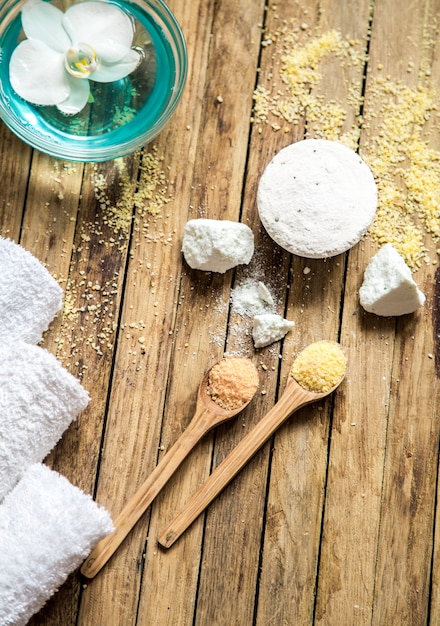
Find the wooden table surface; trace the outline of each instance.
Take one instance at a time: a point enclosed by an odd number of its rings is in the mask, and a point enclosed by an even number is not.
[[[65,290],[64,309],[51,326],[44,343],[83,384],[92,397],[89,407],[69,429],[46,462],[116,515],[188,424],[194,412],[197,388],[204,371],[226,353],[250,356],[258,367],[261,384],[254,401],[238,418],[208,434],[189,456],[101,573],[89,583],[75,571],[43,610],[31,620],[32,626],[158,626],[405,625],[440,624],[440,528],[438,511],[440,273],[438,267],[439,186],[440,0],[284,0],[278,3],[264,0],[172,0],[170,4],[186,36],[190,72],[182,101],[166,129],[139,154],[102,164],[64,163],[32,150],[0,125],[1,234],[19,242],[46,264]],[[264,168],[279,149],[306,136],[338,140],[359,151],[375,172],[385,227],[379,225],[348,253],[323,261],[288,255],[269,239],[257,218],[256,189]],[[294,356],[308,343],[321,339],[339,339],[350,360],[346,380],[332,397],[301,410],[286,423],[171,549],[160,548],[156,538],[215,467],[275,402],[282,391]],[[189,270],[181,255],[182,232],[187,219],[200,217],[240,220],[252,227],[257,251],[250,265],[220,275]],[[359,288],[370,257],[387,241],[397,242],[414,269],[414,279],[427,297],[425,306],[412,315],[383,319],[365,312],[359,304]],[[230,308],[230,291],[247,279],[263,281],[274,294],[277,311],[296,323],[284,340],[256,352],[250,336],[251,320]],[[435,207],[430,225],[426,214],[408,213],[415,202],[422,211],[430,201]],[[420,240],[415,247],[411,228],[399,229],[399,221],[417,224]]]

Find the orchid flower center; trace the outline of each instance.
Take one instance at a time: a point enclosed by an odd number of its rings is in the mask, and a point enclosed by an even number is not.
[[[88,44],[81,42],[69,48],[65,55],[65,66],[67,71],[73,76],[77,78],[87,78],[99,68],[100,64],[100,60],[95,50]]]

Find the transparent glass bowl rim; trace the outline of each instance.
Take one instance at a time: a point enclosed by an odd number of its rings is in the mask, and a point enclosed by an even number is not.
[[[21,123],[0,100],[0,117],[9,129],[24,142],[42,152],[63,160],[99,162],[118,158],[136,152],[155,138],[171,118],[181,98],[187,77],[188,65],[186,43],[181,29],[173,13],[163,0],[129,0],[140,8],[147,7],[165,24],[167,30],[165,34],[173,54],[176,66],[176,75],[171,97],[153,125],[146,127],[144,131],[133,138],[126,141],[97,145],[93,146],[93,139],[86,136],[77,138],[75,143],[56,143],[46,139]],[[8,12],[13,11],[17,16],[25,0],[0,0],[0,30]]]

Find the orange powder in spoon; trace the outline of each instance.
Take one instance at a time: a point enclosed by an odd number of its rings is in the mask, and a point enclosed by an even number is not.
[[[251,400],[257,389],[259,384],[259,380],[257,370],[251,361],[244,357],[226,357],[213,366],[209,374],[207,392],[216,403],[223,408],[228,410],[235,409],[245,404]]]

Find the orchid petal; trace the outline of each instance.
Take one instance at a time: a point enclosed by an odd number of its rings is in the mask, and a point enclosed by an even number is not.
[[[65,100],[70,92],[70,87],[67,81],[64,66],[64,56],[58,53],[39,40],[27,39],[20,43],[12,54],[10,62],[10,78],[12,86],[19,96],[34,104],[41,105],[53,105]]]
[[[30,0],[24,4],[22,11],[22,25],[27,38],[40,40],[57,52],[64,52],[72,44],[62,25],[62,21],[64,16],[63,12],[52,5],[40,0]]]
[[[130,45],[128,46],[117,41],[117,37],[114,33],[113,37],[108,36],[104,39],[97,39],[93,40],[93,47],[101,61],[108,64],[112,64],[121,61],[130,49]]]
[[[92,74],[91,74],[89,78],[94,81],[104,83],[116,81],[126,77],[129,74],[136,69],[142,58],[139,52],[131,48],[126,55],[115,64],[111,64],[101,63],[100,67]]]
[[[123,58],[132,45],[134,33],[134,26],[132,21],[126,13],[117,7],[106,2],[92,0],[70,6],[64,15],[63,24],[73,43],[84,42],[92,46],[102,61],[113,64]]]
[[[70,95],[62,102],[57,104],[57,108],[62,112],[68,115],[73,115],[81,111],[86,105],[88,101],[90,92],[90,85],[88,80],[84,79],[78,79],[68,76],[68,81],[70,85]]]

